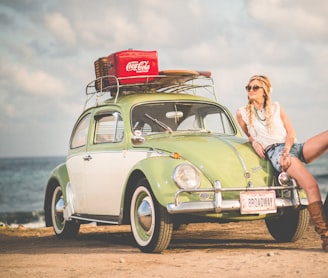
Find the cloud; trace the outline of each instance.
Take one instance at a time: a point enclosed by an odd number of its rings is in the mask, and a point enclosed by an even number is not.
[[[219,101],[228,106],[233,114],[238,107],[245,104],[246,96],[243,88],[251,75],[259,73],[268,75],[274,84],[274,99],[282,103],[292,119],[300,138],[307,138],[326,126],[318,120],[326,115],[328,81],[326,77],[328,30],[328,1],[312,0],[266,0],[233,1],[217,0],[171,0],[163,1],[141,0],[91,0],[37,0],[31,1],[13,0],[0,2],[0,83],[2,90],[0,97],[0,135],[18,136],[23,125],[25,133],[31,130],[29,142],[33,142],[33,135],[41,133],[44,141],[59,145],[51,149],[66,151],[67,145],[62,143],[69,135],[70,131],[84,104],[86,84],[94,78],[94,61],[98,58],[120,50],[129,48],[159,51],[159,69],[178,68],[187,68],[212,71]],[[13,138],[8,138],[0,150],[0,157],[16,149]],[[37,144],[28,149],[21,148],[20,153],[47,154],[46,142],[41,150]],[[62,138],[55,141],[54,134]]]
[[[62,14],[58,12],[53,12],[55,13],[45,14],[44,19],[45,27],[49,29],[49,30],[59,42],[64,44],[64,47],[71,47],[75,46],[76,42],[76,37],[75,32],[72,27],[68,18],[67,18]]]
[[[63,83],[63,82],[52,75],[46,72],[40,70],[36,70],[22,67],[14,65],[7,64],[5,67],[1,67],[2,79],[2,83],[6,83],[5,86],[9,90],[10,87],[16,87],[18,91],[31,95],[37,96],[52,97],[64,96],[67,92]]]
[[[13,108],[13,106],[9,104],[2,103],[0,104],[1,108],[3,114],[10,117],[14,117],[16,114],[16,110],[14,106]]]
[[[290,1],[278,0],[269,0],[265,1],[257,0],[250,1],[249,9],[250,15],[256,19],[260,24],[264,24],[270,28],[274,32],[276,37],[282,37],[289,40],[290,38],[304,41],[309,40],[327,40],[328,33],[327,22],[327,17],[328,5],[326,1],[314,1],[294,0]]]

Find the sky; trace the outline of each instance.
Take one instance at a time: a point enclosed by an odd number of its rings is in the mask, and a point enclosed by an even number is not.
[[[194,69],[212,71],[218,101],[228,107],[234,115],[237,108],[246,104],[247,96],[244,88],[249,78],[255,74],[268,75],[273,85],[272,99],[280,103],[293,123],[299,142],[327,129],[328,79],[328,0],[167,0],[163,1],[151,0],[0,0],[0,157],[43,156],[66,156],[68,149],[68,144],[73,125],[83,109],[86,84],[95,79],[94,61],[115,52],[131,48],[138,50],[154,50],[158,51],[159,69]]]

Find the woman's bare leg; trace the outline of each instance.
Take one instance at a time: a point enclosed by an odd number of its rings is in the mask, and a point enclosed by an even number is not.
[[[307,208],[313,223],[314,223],[315,231],[320,235],[322,242],[322,249],[326,252],[328,252],[328,223],[324,211],[319,188],[317,182],[301,161],[298,158],[292,157],[290,166],[287,170],[287,173],[296,180],[300,187],[304,189],[307,195],[308,200],[308,204]]]
[[[287,171],[287,172],[291,177],[295,179],[298,185],[305,190],[309,203],[315,202],[321,200],[321,197],[319,188],[316,180],[299,159],[294,157],[291,157],[291,164]]]
[[[303,155],[307,163],[309,163],[315,160],[316,159],[328,150],[328,130],[327,130],[311,138],[305,142],[303,149]]]

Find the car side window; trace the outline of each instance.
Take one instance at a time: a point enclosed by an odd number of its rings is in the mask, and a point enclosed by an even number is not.
[[[89,127],[90,121],[90,114],[89,114],[83,118],[77,125],[73,132],[71,142],[71,146],[69,147],[73,148],[71,149],[81,147],[86,145],[88,134]]]
[[[95,144],[106,143],[115,143],[120,142],[123,140],[124,134],[124,128],[122,116],[118,112],[114,112],[114,113],[98,115],[95,116],[95,125],[96,123],[95,130],[94,142]]]

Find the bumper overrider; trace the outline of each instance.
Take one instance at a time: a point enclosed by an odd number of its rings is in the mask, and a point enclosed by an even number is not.
[[[275,192],[280,191],[287,192],[287,194],[281,194],[282,198],[278,195],[275,199],[275,205],[278,210],[284,208],[297,208],[308,205],[308,200],[305,198],[301,198],[299,192],[300,189],[294,180],[291,185],[260,187],[254,187],[252,186],[246,187],[222,188],[220,181],[215,181],[214,188],[204,189],[203,188],[197,189],[181,189],[175,193],[175,202],[167,204],[167,209],[170,214],[206,212],[209,213],[213,212],[216,213],[234,211],[241,211],[241,203],[240,199],[235,199],[223,200],[222,193],[227,192],[262,192],[273,191]],[[195,193],[214,193],[214,198],[210,201],[188,202],[180,202],[180,195],[184,193]]]

